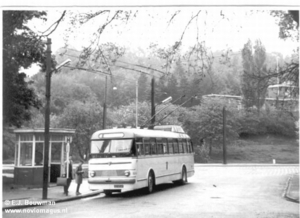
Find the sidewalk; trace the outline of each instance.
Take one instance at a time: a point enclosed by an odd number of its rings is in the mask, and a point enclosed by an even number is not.
[[[80,191],[81,195],[76,196],[76,191],[77,185],[73,179],[69,189],[69,194],[67,197],[63,192],[63,186],[56,186],[56,184],[50,184],[50,187],[48,188],[47,199],[45,200],[42,199],[42,188],[26,189],[28,188],[18,188],[12,189],[7,185],[3,186],[3,197],[2,208],[5,209],[19,208],[39,206],[43,203],[44,204],[54,204],[60,202],[73,200],[93,196],[98,195],[102,192],[97,191],[93,191],[89,190],[87,178],[84,178],[82,183],[80,187]],[[2,178],[5,179],[5,177]]]
[[[296,174],[289,178],[286,190],[284,196],[287,199],[291,201],[299,203],[299,174]]]

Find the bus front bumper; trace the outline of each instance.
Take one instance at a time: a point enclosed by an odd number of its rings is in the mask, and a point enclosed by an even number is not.
[[[108,177],[104,178],[96,178],[98,177],[92,178],[91,177],[88,179],[88,183],[91,184],[132,184],[136,183],[136,179],[134,178],[106,178]]]

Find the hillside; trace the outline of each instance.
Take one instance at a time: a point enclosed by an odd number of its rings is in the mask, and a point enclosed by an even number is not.
[[[299,164],[299,143],[297,139],[293,139],[280,136],[268,135],[263,136],[253,136],[246,138],[240,139],[234,144],[227,145],[227,163],[255,163],[272,164],[274,158],[277,164]],[[212,154],[208,163],[223,163],[223,155],[221,147],[220,149],[213,149]],[[194,157],[196,162],[200,161],[199,157]]]

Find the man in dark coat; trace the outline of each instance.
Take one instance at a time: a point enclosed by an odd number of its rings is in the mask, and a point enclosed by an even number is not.
[[[77,184],[76,195],[80,195],[81,193],[79,191],[80,186],[82,182],[83,174],[84,172],[82,168],[82,164],[85,162],[82,160],[81,160],[79,165],[77,167],[75,171],[75,180]]]

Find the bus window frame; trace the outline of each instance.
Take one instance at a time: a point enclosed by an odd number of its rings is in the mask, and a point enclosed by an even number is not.
[[[169,154],[169,152],[168,139],[166,138],[162,138],[163,150],[163,154]]]
[[[151,155],[157,155],[157,147],[156,144],[157,146],[156,139],[156,138],[150,138],[150,149]]]
[[[156,151],[157,155],[161,155],[164,154],[163,143],[162,142],[162,138],[156,138]]]
[[[174,154],[173,139],[174,138],[167,138],[168,146],[168,154],[170,154],[170,155]],[[171,152],[170,149],[170,148],[172,148]]]
[[[181,141],[184,141],[180,138],[179,140],[178,138],[178,153],[184,153],[183,146],[183,142]]]
[[[144,155],[147,156],[147,155],[151,155],[151,149],[150,138],[143,138],[144,151]],[[146,152],[148,149],[148,153]]]
[[[172,142],[173,140],[173,148],[174,152],[172,153],[176,154],[179,154],[179,150],[178,139],[177,138],[173,138]]]
[[[144,150],[145,152],[144,147],[144,140],[141,136],[140,138],[135,138],[135,143],[134,143],[136,147],[137,155],[138,156],[144,156]],[[139,143],[139,148],[137,148],[137,144]]]
[[[182,141],[183,149],[183,153],[188,153],[187,146],[187,139],[184,138]]]

